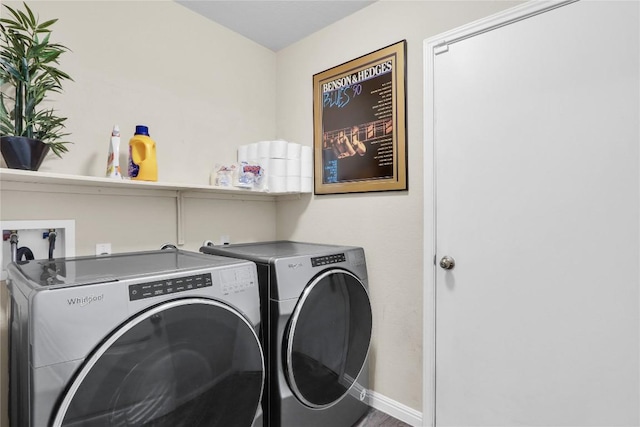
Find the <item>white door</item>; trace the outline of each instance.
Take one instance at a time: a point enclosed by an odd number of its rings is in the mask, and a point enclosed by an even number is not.
[[[639,233],[639,114],[639,2],[586,1],[573,3],[452,42],[433,57],[434,127],[435,285],[435,420],[437,426],[640,426]],[[437,265],[445,255],[455,259],[455,266],[448,270]]]

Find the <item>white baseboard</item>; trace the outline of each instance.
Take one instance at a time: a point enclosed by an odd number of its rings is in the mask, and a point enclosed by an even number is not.
[[[417,427],[423,426],[422,419],[422,413],[405,405],[402,404],[374,391],[369,390],[367,394],[368,396],[370,406],[412,426]]]

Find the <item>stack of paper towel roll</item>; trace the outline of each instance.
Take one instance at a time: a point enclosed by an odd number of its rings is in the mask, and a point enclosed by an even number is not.
[[[288,187],[289,175],[287,165],[287,150],[288,142],[283,140],[275,140],[273,141],[262,141],[258,143],[259,164],[265,168],[268,181],[268,191],[277,193],[288,192]]]
[[[312,148],[308,146],[301,146],[301,193],[311,193],[313,188],[313,167]]]
[[[287,192],[301,192],[301,167],[300,158],[301,148],[300,144],[289,142],[287,145],[287,185],[286,183]]]
[[[296,192],[311,192],[313,183],[312,174],[313,169],[311,148],[282,140],[264,141],[245,145],[238,147],[238,162],[255,162],[259,164],[265,169],[268,191],[273,193]]]

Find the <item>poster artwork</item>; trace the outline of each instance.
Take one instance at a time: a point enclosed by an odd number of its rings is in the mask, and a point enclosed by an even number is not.
[[[394,177],[393,122],[392,59],[329,82],[322,84],[323,100],[322,126],[323,132],[323,180],[324,184],[350,181],[365,180]]]
[[[406,41],[402,41],[314,75],[314,136],[315,194],[332,194],[358,192],[398,190],[407,190],[406,147],[406,63]]]

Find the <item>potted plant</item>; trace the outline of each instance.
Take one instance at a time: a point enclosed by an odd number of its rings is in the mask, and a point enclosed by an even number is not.
[[[50,41],[51,27],[58,19],[53,19],[40,23],[38,18],[25,2],[23,11],[4,5],[6,12],[5,17],[0,18],[0,84],[2,88],[0,95],[0,128],[2,153],[9,168],[37,170],[50,148],[58,157],[69,150],[66,145],[70,142],[61,140],[69,134],[63,132],[66,118],[58,116],[53,108],[45,107],[43,102],[48,94],[61,92],[63,80],[72,80],[70,76],[58,68],[60,55],[69,49],[64,46]]]

